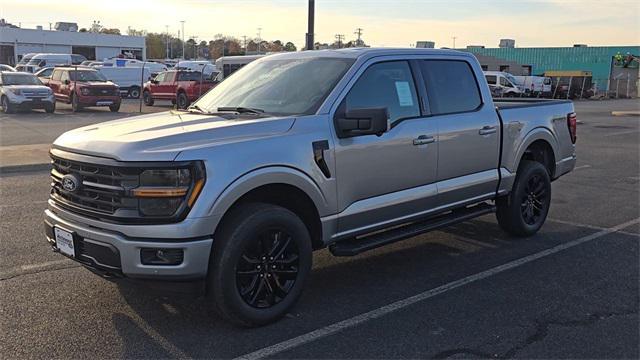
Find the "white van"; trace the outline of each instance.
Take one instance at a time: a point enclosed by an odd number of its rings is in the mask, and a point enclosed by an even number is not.
[[[105,59],[102,64],[103,67],[141,67],[144,65],[145,69],[149,69],[152,75],[156,76],[155,75],[168,69],[165,65],[157,62],[150,61],[144,62],[140,60],[135,59],[121,58],[113,58],[109,59]]]
[[[518,86],[514,77],[510,74],[505,72],[491,71],[484,71],[485,78],[490,86],[493,86],[500,90],[503,97],[521,97],[524,92],[522,88]]]
[[[550,77],[538,76],[514,76],[515,80],[519,86],[524,89],[525,93],[530,96],[537,97],[544,97],[551,96],[552,92],[552,82]]]
[[[34,73],[43,68],[47,67],[51,67],[63,65],[78,65],[87,60],[83,55],[71,54],[40,53],[33,56],[25,66],[23,71],[26,71]]]
[[[105,78],[119,86],[121,96],[128,96],[132,98],[139,98],[141,93],[141,85],[151,77],[151,71],[145,65],[143,73],[143,67],[107,67],[101,66],[99,67],[95,67]]]
[[[216,66],[209,61],[204,60],[202,61],[182,60],[177,63],[174,68],[178,70],[187,70],[201,72],[206,76],[210,76],[217,71]]]

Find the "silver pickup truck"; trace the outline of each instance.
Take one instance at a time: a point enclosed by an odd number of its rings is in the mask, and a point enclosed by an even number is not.
[[[542,227],[550,206],[551,181],[571,171],[575,165],[576,115],[570,101],[493,101],[480,66],[472,55],[455,51],[426,49],[348,49],[279,54],[258,59],[230,76],[185,111],[163,112],[83,127],[63,134],[52,145],[52,189],[45,216],[46,237],[55,250],[104,275],[171,282],[200,281],[211,303],[228,320],[244,326],[259,326],[280,318],[295,304],[311,268],[312,251],[327,247],[335,256],[350,256],[447,225],[496,211],[499,226],[513,236],[531,236]]]

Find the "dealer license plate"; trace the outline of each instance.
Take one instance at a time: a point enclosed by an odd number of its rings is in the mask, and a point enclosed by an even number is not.
[[[69,232],[56,227],[54,230],[56,243],[56,247],[60,250],[60,252],[71,257],[75,257],[75,250],[73,240],[73,233]]]

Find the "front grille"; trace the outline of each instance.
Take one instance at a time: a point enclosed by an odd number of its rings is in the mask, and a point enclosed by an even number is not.
[[[57,203],[72,210],[85,210],[100,214],[124,216],[131,215],[138,216],[137,210],[138,200],[128,195],[130,189],[138,186],[140,169],[138,168],[117,167],[105,165],[88,164],[54,157],[52,161],[51,177],[52,181],[51,198]],[[74,191],[68,191],[64,189],[62,180],[64,176],[69,174],[74,175],[79,184]]]
[[[94,96],[108,96],[119,95],[119,90],[116,89],[111,87],[90,87],[89,90],[89,95]]]
[[[43,98],[48,96],[50,91],[46,90],[23,90],[22,92],[25,97],[30,98]]]

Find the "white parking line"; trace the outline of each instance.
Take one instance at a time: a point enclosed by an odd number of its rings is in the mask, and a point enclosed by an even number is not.
[[[590,165],[583,165],[575,167],[574,166],[574,171],[577,170],[586,168],[590,168],[592,166]]]
[[[637,130],[631,130],[618,132],[606,134],[602,135],[605,137],[616,136],[620,135],[624,135],[629,134],[636,133],[640,130],[635,129]]]
[[[599,238],[640,222],[639,218],[608,228],[606,228],[597,232],[534,254],[515,260],[481,272],[446,284],[413,296],[395,302],[379,308],[324,327],[293,338],[238,357],[237,359],[244,359],[249,360],[262,359],[322,338],[371,320],[375,319],[438,295],[523,265],[536,260]]]

